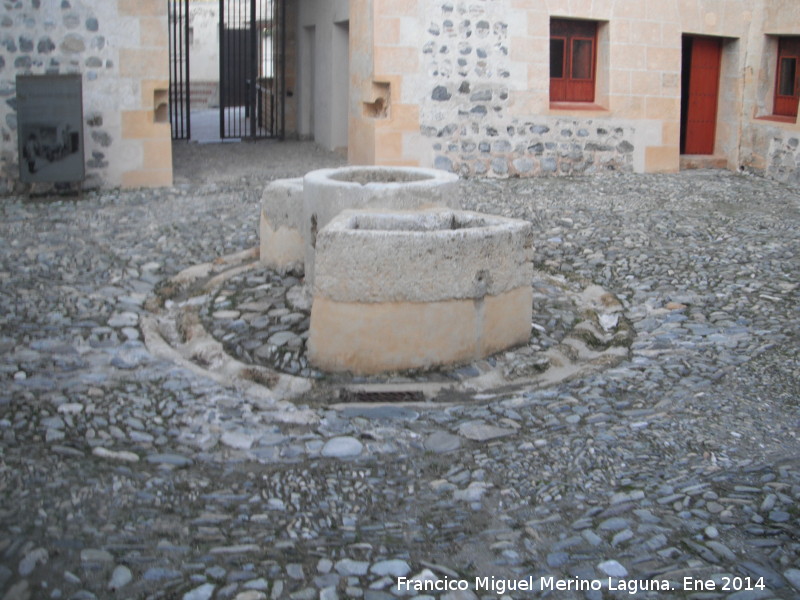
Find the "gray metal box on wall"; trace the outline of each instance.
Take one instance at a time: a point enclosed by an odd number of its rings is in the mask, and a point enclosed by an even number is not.
[[[16,79],[20,177],[21,181],[31,183],[40,182],[63,183],[82,181],[85,177],[83,133],[82,86],[82,75],[18,75]]]

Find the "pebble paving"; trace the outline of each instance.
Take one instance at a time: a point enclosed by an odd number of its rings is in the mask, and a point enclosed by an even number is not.
[[[544,388],[499,388],[425,404],[332,407],[311,398],[295,405],[255,398],[148,351],[140,328],[150,298],[164,281],[188,267],[257,246],[258,201],[265,182],[342,162],[303,142],[230,149],[237,162],[226,170],[227,146],[176,148],[177,182],[172,189],[94,192],[75,198],[2,198],[0,207],[0,598],[251,600],[439,598],[672,598],[745,600],[800,598],[800,192],[765,179],[719,171],[686,172],[676,175],[606,175],[576,179],[478,180],[461,183],[462,208],[528,219],[536,225],[536,269],[567,281],[595,282],[618,297],[635,332],[627,359],[606,369]],[[208,322],[237,320],[224,305]],[[273,345],[302,345],[286,334]],[[301,321],[290,310],[275,317]],[[443,589],[465,582],[468,590]]]

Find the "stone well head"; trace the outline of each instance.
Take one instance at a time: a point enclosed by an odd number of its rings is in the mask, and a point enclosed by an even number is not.
[[[305,275],[307,283],[313,282],[317,233],[345,209],[357,209],[419,210],[434,207],[458,208],[458,175],[438,170],[412,167],[365,166],[351,166],[339,168],[316,170],[305,175],[303,182],[303,236],[305,244]]]
[[[316,271],[308,346],[310,362],[323,370],[363,374],[431,367],[471,361],[529,340],[532,309],[532,230],[529,222],[469,212],[440,209],[424,211],[344,211],[318,233],[316,248]]]

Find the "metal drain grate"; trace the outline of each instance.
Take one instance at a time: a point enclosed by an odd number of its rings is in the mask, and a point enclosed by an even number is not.
[[[398,403],[425,402],[425,395],[420,391],[364,391],[342,390],[339,398],[341,402],[350,403]]]

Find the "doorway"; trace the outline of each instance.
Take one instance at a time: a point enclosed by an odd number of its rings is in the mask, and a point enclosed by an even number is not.
[[[285,81],[282,64],[284,38],[283,31],[283,13],[280,0],[220,0],[220,135],[222,139],[243,138],[283,137],[283,105],[282,100]]]
[[[284,100],[286,93],[285,63],[286,47],[286,29],[285,0],[220,0],[212,2],[196,0],[169,0],[170,66],[170,117],[174,139],[209,141],[268,138],[283,138],[285,130]]]
[[[721,40],[717,38],[684,35],[682,49],[681,133],[680,146],[681,154],[698,155],[714,155],[715,144],[722,46]]]

